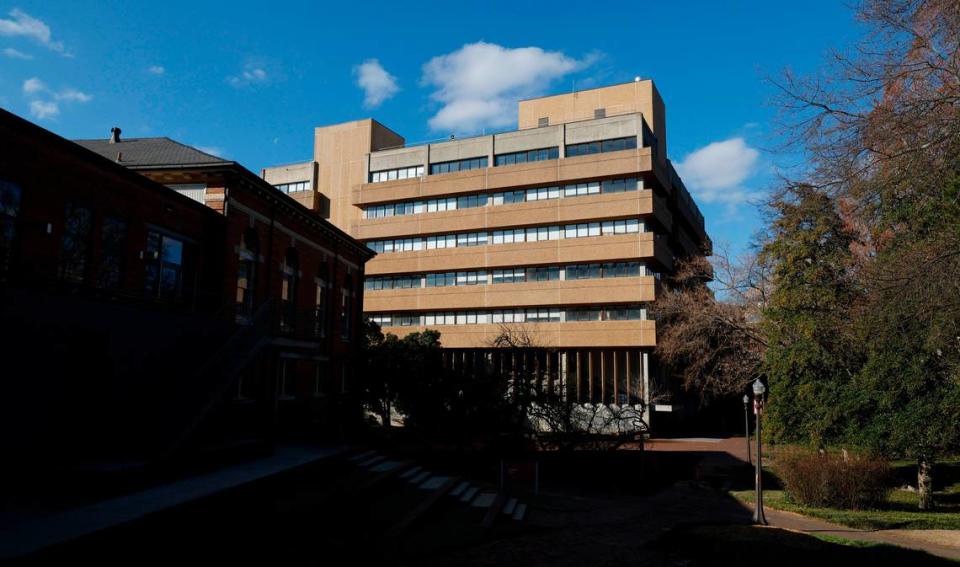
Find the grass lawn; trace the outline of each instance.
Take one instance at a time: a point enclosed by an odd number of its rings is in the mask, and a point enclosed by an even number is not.
[[[830,508],[818,508],[808,507],[792,502],[783,490],[770,490],[764,492],[764,504],[777,509],[795,512],[851,527],[863,529],[953,529],[960,530],[960,483],[934,494],[939,508],[933,511],[921,511],[917,509],[917,493],[898,490],[892,492],[885,507],[878,510],[846,510]],[[732,495],[741,500],[752,503],[754,499],[754,491],[734,491]]]
[[[918,551],[886,545],[824,537],[820,538],[775,528],[740,525],[700,525],[680,527],[667,533],[651,546],[667,555],[677,564],[696,566],[786,566],[815,565],[823,567],[859,565],[919,567],[957,565],[953,562]]]

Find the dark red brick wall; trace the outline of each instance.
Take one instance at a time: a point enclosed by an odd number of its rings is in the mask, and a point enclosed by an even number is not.
[[[4,112],[0,117],[0,179],[19,185],[22,195],[9,277],[24,281],[41,282],[57,280],[66,209],[69,202],[93,210],[93,231],[85,276],[90,284],[100,257],[101,233],[104,217],[114,217],[127,223],[127,240],[119,291],[135,294],[144,290],[145,266],[141,253],[146,249],[147,233],[153,226],[187,241],[192,265],[190,287],[196,290],[192,298],[202,302],[200,307],[214,308],[223,300],[219,274],[223,269],[217,250],[226,226],[224,220],[200,204],[156,184],[97,155]]]

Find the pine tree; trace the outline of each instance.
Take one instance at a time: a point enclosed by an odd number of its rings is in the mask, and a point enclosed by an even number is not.
[[[761,252],[761,259],[771,266],[774,288],[764,313],[763,330],[768,344],[763,368],[769,382],[770,400],[768,414],[774,438],[786,441],[812,442],[819,445],[835,437],[843,427],[844,415],[838,403],[856,368],[859,355],[849,332],[850,311],[859,291],[851,269],[853,236],[844,223],[830,198],[812,187],[800,185],[785,191],[771,202],[773,213],[770,237]]]

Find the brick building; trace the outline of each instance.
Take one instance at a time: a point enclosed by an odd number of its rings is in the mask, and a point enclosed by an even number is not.
[[[145,462],[211,444],[268,444],[283,430],[324,431],[344,417],[360,330],[364,264],[374,253],[241,166],[164,138],[123,140],[116,128],[110,138],[73,143],[0,109],[0,338],[4,347],[2,412],[4,425],[4,451],[61,462],[103,456]]]

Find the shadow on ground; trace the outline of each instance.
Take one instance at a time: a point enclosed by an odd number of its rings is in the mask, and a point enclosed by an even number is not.
[[[649,546],[651,551],[663,555],[671,564],[705,567],[736,565],[745,567],[774,565],[787,567],[816,565],[822,567],[861,565],[899,567],[907,565],[912,567],[955,566],[955,562],[918,551],[882,544],[868,544],[832,539],[828,540],[781,529],[739,525],[683,525],[670,531]]]

